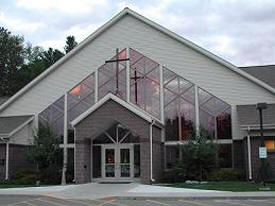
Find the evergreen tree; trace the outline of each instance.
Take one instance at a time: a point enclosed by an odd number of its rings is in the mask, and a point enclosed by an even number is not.
[[[23,42],[24,44],[24,38],[21,36],[16,35],[12,35],[11,32],[6,29],[2,27],[0,27],[0,96],[10,96],[14,93],[14,89],[13,85],[16,81],[15,77],[15,73],[21,68],[24,62],[25,52]]]
[[[70,52],[72,49],[76,47],[78,43],[75,41],[75,37],[73,36],[68,36],[66,41],[66,45],[65,45],[64,49],[66,53],[66,54]]]

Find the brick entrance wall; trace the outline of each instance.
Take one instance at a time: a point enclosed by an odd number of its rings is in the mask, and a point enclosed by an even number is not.
[[[5,156],[6,152],[6,145],[4,144],[0,144],[0,162],[1,160],[0,165],[0,181],[5,179],[5,162],[6,154]]]
[[[11,179],[13,178],[13,174],[20,169],[33,168],[33,166],[27,159],[27,152],[29,151],[30,147],[31,146],[20,145],[10,144],[9,147],[9,178]],[[4,165],[1,165],[0,163],[0,180],[6,179],[5,178],[5,169],[6,149],[6,144],[0,144],[0,160],[3,160],[4,158]]]
[[[140,139],[140,145],[141,173],[140,178],[142,183],[150,183],[150,139],[149,141],[150,123],[135,114],[112,100],[109,100],[99,108],[75,126],[75,173],[76,183],[85,183],[91,181],[90,175],[91,161],[91,141],[97,137],[100,133],[104,131],[115,122],[120,123],[138,135]],[[154,178],[157,182],[161,179],[163,170],[163,146],[161,142],[161,129],[153,125],[153,171]],[[86,165],[88,168],[84,169]]]
[[[260,137],[251,137],[251,155],[252,169],[252,173],[253,179],[256,179],[258,170],[261,164],[261,160],[259,158],[259,149],[258,149],[260,145]],[[275,179],[275,152],[268,152],[267,155],[267,160],[271,166],[273,173],[273,179]]]

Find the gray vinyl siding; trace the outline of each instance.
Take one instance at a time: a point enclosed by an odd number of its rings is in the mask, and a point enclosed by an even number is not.
[[[167,67],[187,79],[210,92],[233,106],[240,104],[252,104],[259,101],[263,101],[271,103],[275,103],[275,96],[268,91],[234,72],[203,55],[147,25],[131,16],[127,15],[95,39],[79,52],[27,92],[18,99],[3,111],[0,115],[25,114],[36,114],[40,112],[52,103],[86,76],[103,64],[105,60],[111,58],[115,53],[115,48],[121,48],[131,47]],[[235,113],[235,119],[232,120],[234,125],[238,125],[238,119]],[[238,132],[234,132],[233,136],[239,136]]]
[[[256,105],[239,105],[238,107],[237,105],[238,116],[239,114],[240,125],[251,125],[256,126],[254,125],[259,125],[259,113],[257,109],[256,111]],[[269,104],[266,110],[263,110],[263,122],[264,124],[275,125],[275,104]]]
[[[10,143],[20,145],[30,145],[33,141],[33,123],[29,123],[24,127],[13,135],[10,140]]]

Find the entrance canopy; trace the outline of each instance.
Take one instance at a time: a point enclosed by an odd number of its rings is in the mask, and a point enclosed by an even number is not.
[[[70,124],[74,127],[79,124],[82,120],[86,118],[107,102],[110,101],[112,101],[118,104],[136,115],[142,119],[150,123],[152,123],[152,121],[154,121],[160,126],[162,125],[158,120],[149,114],[148,114],[135,106],[128,103],[124,101],[118,97],[111,93],[108,94],[89,109],[74,120]],[[104,129],[108,128],[115,123],[115,119],[111,119],[113,118],[109,119],[105,119],[107,120],[104,122]],[[111,112],[110,114],[115,111],[109,111]],[[103,131],[99,131],[100,134]]]
[[[154,121],[154,118],[144,113],[134,106],[122,100],[118,97],[112,94],[108,94],[88,110],[71,123],[75,130],[75,151],[76,167],[75,175],[77,183],[82,183],[94,181],[93,179],[99,177],[106,179],[117,179],[126,178],[131,179],[138,177],[144,183],[149,183],[151,175],[150,158],[150,136],[152,137],[154,150],[153,151],[154,158],[161,159],[161,123]],[[160,161],[156,161],[154,167],[154,176],[157,180],[161,176],[160,171],[162,166]],[[140,161],[134,161],[134,156],[139,157]],[[121,130],[121,134],[116,134]],[[114,126],[115,131],[112,131]],[[94,162],[101,160],[101,162]]]

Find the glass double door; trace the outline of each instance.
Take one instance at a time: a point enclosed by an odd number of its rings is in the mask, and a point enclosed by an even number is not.
[[[133,145],[125,144],[115,144],[113,145],[106,145],[102,146],[102,177],[106,179],[128,179],[133,178],[134,157],[133,156]]]

